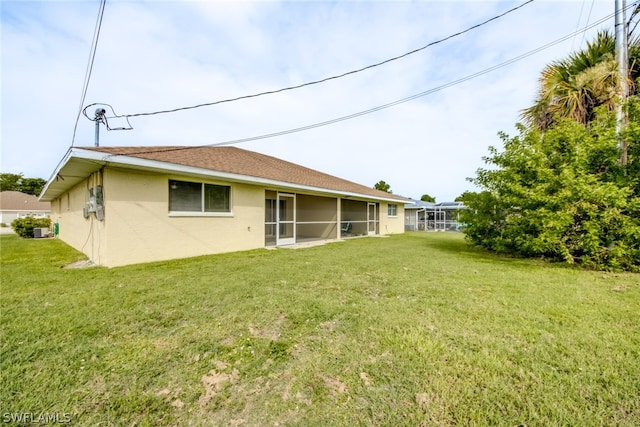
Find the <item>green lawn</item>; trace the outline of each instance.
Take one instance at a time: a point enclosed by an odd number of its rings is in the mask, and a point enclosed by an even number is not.
[[[388,426],[502,426],[640,426],[640,275],[581,271],[534,261],[500,258],[468,247],[459,234],[413,233],[386,238],[365,238],[299,250],[261,250],[118,268],[60,269],[80,256],[58,240],[23,240],[15,236],[1,236],[1,352],[0,423],[12,414],[68,416],[75,425]]]

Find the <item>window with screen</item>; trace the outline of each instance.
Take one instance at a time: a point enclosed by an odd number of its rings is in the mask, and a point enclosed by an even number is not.
[[[202,183],[173,180],[169,180],[169,212],[196,213],[231,213],[231,187],[227,186]]]

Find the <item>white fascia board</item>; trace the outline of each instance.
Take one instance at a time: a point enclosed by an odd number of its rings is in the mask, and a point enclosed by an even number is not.
[[[52,194],[46,195],[52,185],[58,181],[58,177],[60,173],[73,157],[77,157],[73,155],[77,149],[72,147],[70,147],[60,161],[49,178],[49,179],[43,188],[38,197],[38,201],[46,201],[48,202],[54,199],[57,195],[52,197]],[[55,192],[57,190],[51,190]]]
[[[49,187],[55,180],[63,166],[67,163],[71,156],[73,148],[69,148],[63,157],[54,170],[49,179],[43,188],[38,198],[39,202],[43,198],[47,191]]]
[[[102,162],[115,166],[125,166],[140,169],[167,173],[191,175],[218,179],[235,182],[253,184],[257,184],[269,187],[274,187],[311,192],[335,195],[343,197],[355,197],[371,200],[386,201],[396,203],[407,203],[400,200],[391,198],[379,197],[357,193],[291,183],[287,182],[233,173],[217,171],[205,168],[181,165],[167,162],[140,158],[119,154],[113,154],[91,150],[77,149],[72,149],[74,157]]]

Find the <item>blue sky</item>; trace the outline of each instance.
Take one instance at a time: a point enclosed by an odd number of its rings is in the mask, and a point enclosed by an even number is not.
[[[610,19],[586,32],[500,69],[388,109],[311,130],[239,144],[235,146],[268,154],[366,185],[385,179],[394,193],[416,198],[426,193],[446,202],[474,187],[465,180],[481,167],[489,145],[500,146],[499,131],[514,134],[520,111],[533,103],[539,75],[545,64],[564,57],[590,40],[598,29],[613,29],[613,0],[537,0],[512,13],[472,31],[391,63],[333,81],[281,93],[175,113],[131,118],[132,131],[100,131],[101,146],[200,145],[253,137],[305,126],[360,112],[445,85],[536,49],[606,17]],[[525,2],[521,1],[241,1],[129,1],[107,1],[91,79],[83,106],[98,102],[112,105],[117,114],[136,114],[195,105],[301,84],[363,67],[404,53],[464,30]],[[1,171],[48,179],[71,142],[99,6],[98,1],[5,1],[0,1],[2,46]],[[74,145],[94,145],[94,123],[81,116]]]

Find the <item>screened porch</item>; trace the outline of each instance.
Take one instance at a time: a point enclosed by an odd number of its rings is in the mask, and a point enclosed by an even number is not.
[[[378,234],[379,226],[379,204],[370,202],[313,195],[285,193],[267,190],[265,194],[265,246],[279,246],[321,240],[334,240],[342,238]]]

